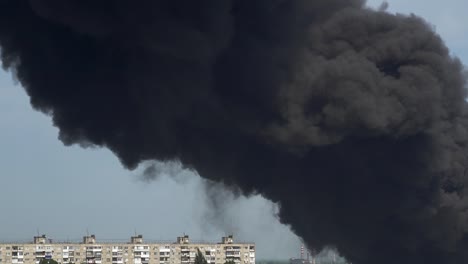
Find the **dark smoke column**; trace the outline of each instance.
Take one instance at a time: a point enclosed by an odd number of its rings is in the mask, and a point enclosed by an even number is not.
[[[28,93],[35,108],[53,117],[54,124],[60,128],[60,139],[66,144],[98,145],[110,148],[130,170],[145,160],[179,160],[186,166],[197,170],[202,177],[239,187],[245,194],[258,193],[281,205],[280,220],[291,227],[311,247],[334,246],[354,264],[453,264],[468,263],[468,227],[466,198],[468,129],[465,74],[461,63],[450,55],[442,40],[419,17],[388,14],[367,9],[360,0],[106,0],[0,0],[0,43],[3,66],[13,72]]]

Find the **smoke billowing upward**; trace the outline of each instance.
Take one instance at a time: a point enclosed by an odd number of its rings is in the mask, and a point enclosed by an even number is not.
[[[207,179],[238,187],[245,193],[259,193],[281,205],[279,217],[312,247],[334,246],[351,261],[360,264],[389,263],[460,264],[468,261],[468,227],[466,195],[467,137],[468,122],[464,71],[461,63],[450,55],[443,42],[422,19],[415,16],[392,15],[380,10],[366,9],[362,0],[101,0],[0,0],[0,43],[3,66],[13,71],[28,93],[35,108],[52,116],[55,125],[60,128],[60,139],[66,144],[98,145],[109,147],[130,170],[145,160],[178,160]]]

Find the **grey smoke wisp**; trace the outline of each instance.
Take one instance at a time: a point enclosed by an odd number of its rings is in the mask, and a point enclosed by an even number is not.
[[[177,160],[207,179],[240,189],[245,194],[258,193],[280,205],[279,218],[313,248],[336,247],[347,259],[356,264],[433,263],[456,264],[468,262],[467,175],[467,133],[468,125],[465,72],[459,60],[451,56],[444,43],[425,21],[416,16],[393,15],[385,12],[385,5],[379,11],[366,8],[361,0],[70,0],[0,0],[0,44],[3,67],[13,72],[26,90],[34,108],[51,116],[60,133],[59,138],[66,144],[98,145],[111,149],[128,169],[133,169],[146,160]]]

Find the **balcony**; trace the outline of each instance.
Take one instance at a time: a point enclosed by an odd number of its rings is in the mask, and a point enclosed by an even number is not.
[[[123,263],[123,258],[121,257],[113,257],[112,259],[112,263]]]

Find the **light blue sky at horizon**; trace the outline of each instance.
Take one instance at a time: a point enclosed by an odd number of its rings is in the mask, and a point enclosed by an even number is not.
[[[137,173],[125,170],[114,155],[107,149],[84,149],[78,146],[65,146],[57,139],[58,131],[51,123],[51,118],[33,110],[23,89],[12,81],[11,74],[0,71],[0,212],[0,241],[29,241],[38,231],[52,238],[62,240],[78,240],[87,232],[96,234],[98,240],[107,239],[127,240],[136,232],[151,240],[175,240],[176,236],[185,233],[198,240],[218,241],[222,235],[233,233],[237,240],[256,242],[258,258],[263,259],[298,257],[301,243],[298,237],[293,234],[274,217],[275,206],[261,197],[233,199],[228,193],[226,200],[227,205],[221,209],[221,217],[216,219],[204,192],[203,184],[199,177],[188,171],[183,171],[176,178],[164,176],[150,183],[141,180]],[[414,13],[423,17],[435,26],[436,31],[442,36],[452,53],[468,65],[468,25],[465,13],[468,8],[468,1],[456,0],[437,1],[425,0],[390,0],[388,12]],[[370,6],[378,7],[383,1],[368,1]]]

